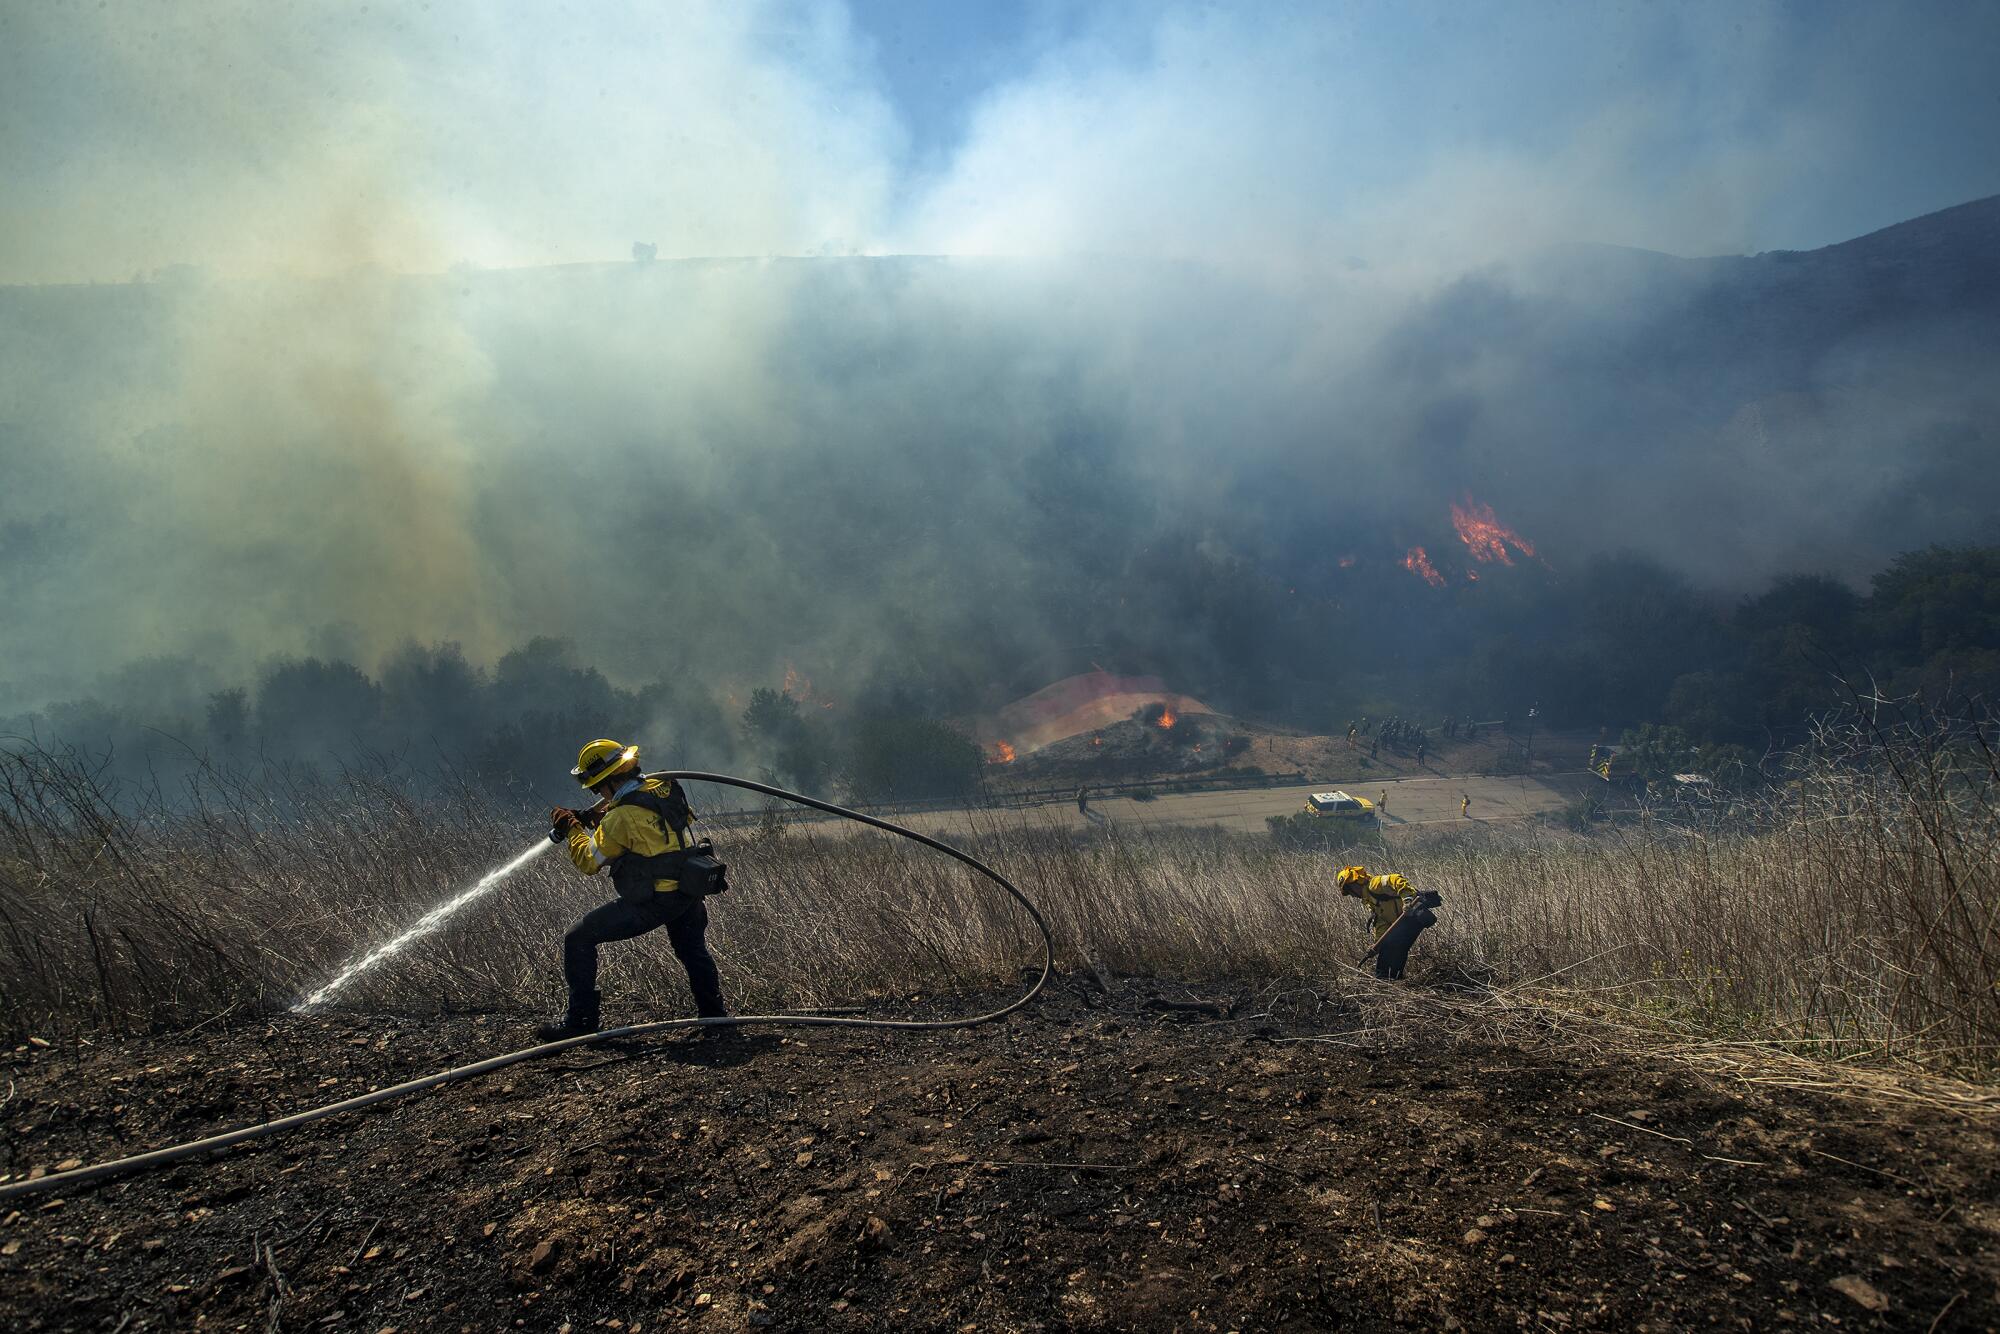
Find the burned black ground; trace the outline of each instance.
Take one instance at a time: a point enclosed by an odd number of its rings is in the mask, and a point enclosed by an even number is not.
[[[1632,1044],[1590,1040],[1565,1022],[1490,1024],[1479,998],[1407,998],[1364,990],[1218,995],[1236,1018],[1152,1012],[1146,999],[1190,995],[1168,984],[1128,982],[1106,999],[1065,978],[1032,1011],[992,1028],[927,1036],[759,1032],[721,1041],[643,1040],[582,1050],[155,1174],[23,1202],[0,1223],[0,1322],[10,1329],[869,1329],[1768,1328],[1781,1323],[1964,1331],[2000,1324],[2000,1154],[1990,1118],[1830,1081],[1825,1090],[1750,1084]],[[521,1045],[525,1015],[415,1021],[383,1016],[290,1017],[153,1038],[20,1047],[7,1060],[0,1170],[17,1174],[173,1142]]]

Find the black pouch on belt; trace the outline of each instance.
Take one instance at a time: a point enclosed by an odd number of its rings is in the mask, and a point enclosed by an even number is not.
[[[628,901],[645,902],[650,900],[655,882],[664,879],[677,880],[680,891],[694,897],[706,897],[725,892],[728,888],[726,865],[714,856],[712,842],[705,838],[688,849],[649,856],[627,853],[613,865],[613,880],[620,897]]]
[[[703,839],[688,851],[678,876],[681,891],[708,898],[725,892],[729,889],[726,864],[715,856],[711,840]]]

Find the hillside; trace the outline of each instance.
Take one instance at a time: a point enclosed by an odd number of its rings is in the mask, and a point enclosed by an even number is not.
[[[1411,595],[1399,563],[1413,544],[1456,550],[1447,508],[1469,494],[1529,537],[1559,575],[1603,552],[1636,551],[1728,591],[1801,568],[1859,579],[1913,544],[1989,540],[2000,500],[1992,362],[2000,345],[1999,200],[1982,200],[1818,251],[1693,260],[1582,246],[1405,290],[1345,271],[1279,289],[1194,265],[905,257],[696,261],[233,284],[190,275],[118,286],[0,289],[0,435],[13,483],[0,503],[1,587],[23,632],[6,672],[29,708],[91,669],[180,653],[241,674],[277,651],[372,662],[404,642],[458,642],[478,661],[542,634],[575,639],[614,677],[647,680],[662,667],[746,692],[794,664],[850,699],[878,666],[922,661],[948,714],[988,713],[1051,681],[1093,669],[1162,677],[1226,713],[1256,715],[1334,669],[1296,653],[1283,626],[1328,601],[1393,622]],[[664,609],[604,636],[585,596],[602,570],[578,526],[671,552],[676,604],[704,627],[689,636]]]
[[[1976,462],[2000,449],[2000,392],[1987,368],[2000,353],[2000,196],[1972,202],[1816,251],[1688,259],[1610,246],[1568,246],[1449,286],[1389,339],[1376,363],[1379,383],[1432,406],[1413,447],[1432,466],[1494,502],[1528,531],[1570,550],[1642,550],[1703,581],[1741,589],[1745,570],[1824,569],[1855,580],[1866,574],[1869,535],[1896,526],[1941,542],[1990,537],[2000,484]]]
[[[991,716],[974,721],[972,730],[992,754],[997,748],[1010,764],[1015,756],[1027,756],[1059,742],[1120,724],[1148,708],[1167,719],[1213,713],[1204,703],[1172,691],[1158,677],[1120,677],[1099,671],[1059,680],[1023,698],[1010,702]]]

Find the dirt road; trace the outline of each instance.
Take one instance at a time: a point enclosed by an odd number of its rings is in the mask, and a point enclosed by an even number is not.
[[[1090,801],[1090,807],[1114,822],[1219,825],[1231,829],[1264,832],[1268,816],[1298,813],[1312,792],[1338,789],[1378,802],[1386,798],[1382,825],[1389,832],[1400,826],[1472,819],[1491,821],[1518,820],[1563,809],[1600,781],[1580,773],[1526,777],[1416,778],[1380,782],[1336,781],[1293,787],[1163,795],[1145,802],[1123,797]],[[1468,816],[1460,816],[1461,796],[1472,798]],[[1071,802],[1066,811],[1080,825],[1083,821]]]
[[[1393,839],[1395,830],[1414,826],[1517,821],[1563,809],[1585,793],[1602,788],[1601,781],[1581,772],[1527,777],[1479,777],[1418,778],[1367,782],[1332,780],[1294,786],[1164,794],[1144,801],[1124,796],[1091,797],[1087,818],[1071,799],[1021,808],[989,808],[976,813],[979,821],[1028,819],[1081,829],[1108,821],[1120,825],[1218,826],[1235,831],[1264,833],[1268,816],[1299,813],[1310,793],[1338,789],[1375,801],[1388,797],[1382,831]],[[963,810],[902,812],[884,811],[884,817],[940,837],[964,832],[968,817]],[[1468,814],[1461,816],[1460,805],[1463,796],[1472,798]]]

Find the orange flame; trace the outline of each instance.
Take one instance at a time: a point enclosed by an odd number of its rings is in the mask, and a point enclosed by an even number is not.
[[[787,661],[780,691],[801,703],[813,703],[824,709],[834,709],[837,701],[816,692],[813,680],[801,673],[792,662]]]
[[[1467,495],[1463,504],[1454,503],[1450,506],[1453,524],[1459,537],[1475,560],[1485,563],[1498,562],[1507,565],[1514,564],[1509,546],[1524,556],[1534,557],[1536,553],[1532,545],[1517,533],[1498,522],[1491,507]]]
[[[1163,729],[1171,729],[1177,724],[1177,716],[1170,707],[1163,707],[1163,710],[1156,724]]]
[[[1443,587],[1446,581],[1433,564],[1423,546],[1413,546],[1406,554],[1402,562],[1404,568],[1416,574],[1432,587]]]
[[[1101,735],[1093,735],[1091,739],[1091,745],[1094,747],[1101,747],[1103,743]]]
[[[1006,764],[1014,762],[1016,755],[1015,748],[1005,740],[995,741],[995,753],[989,762],[1000,764]]]

